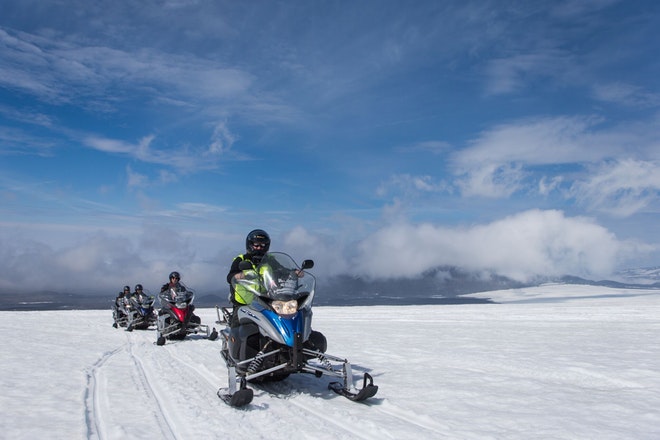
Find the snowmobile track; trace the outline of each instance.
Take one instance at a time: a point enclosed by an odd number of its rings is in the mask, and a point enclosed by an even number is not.
[[[316,410],[310,408],[310,406],[295,400],[289,400],[286,404],[292,404],[298,408],[297,414],[298,412],[303,411],[313,415],[327,423],[337,427],[349,434],[351,438],[373,439],[373,433],[366,433],[353,429],[349,429],[346,424],[341,422],[329,415],[321,409]]]
[[[167,415],[167,412],[155,388],[152,384],[148,374],[146,371],[142,361],[139,357],[135,355],[134,350],[135,344],[130,343],[129,355],[135,366],[135,371],[140,382],[140,386],[148,397],[155,403],[156,409],[153,414],[161,431],[161,435],[157,438],[177,440],[175,427],[171,426],[170,419]]]
[[[105,363],[113,356],[124,349],[124,347],[120,347],[116,349],[105,353],[86,371],[86,383],[84,399],[86,431],[88,440],[93,438],[102,439],[106,437],[106,430],[99,400],[101,395],[103,395],[103,387],[98,379],[98,373]]]
[[[199,366],[195,365],[179,356],[174,354],[170,351],[167,351],[167,353],[172,359],[186,367],[190,370],[195,372],[198,376],[206,382],[209,383],[212,389],[217,386],[217,385],[222,379],[207,370],[205,371]]]
[[[340,408],[329,404],[333,401],[343,404],[345,399],[328,390],[328,398],[314,396],[294,385],[286,382],[297,379],[291,377],[279,382],[265,384],[248,384],[248,386],[259,392],[250,405],[244,408],[257,407],[267,405],[265,398],[269,398],[278,401],[278,408],[291,413],[293,418],[300,417],[300,413],[307,413],[319,420],[314,426],[319,426],[323,424],[331,425],[347,433],[348,438],[373,439],[373,433],[350,429],[342,422],[343,418],[332,416],[330,412]],[[310,381],[313,387],[319,386],[325,392],[324,382],[315,380]],[[317,408],[310,404],[310,399],[316,401],[321,400],[325,407]],[[353,402],[348,407],[355,405]]]
[[[209,344],[212,351],[218,353],[216,368],[209,368],[212,364],[192,356],[193,351],[187,348],[191,345],[196,345],[196,338],[182,341],[175,341],[162,347],[147,350],[147,346],[153,346],[152,331],[127,334],[128,347],[126,347],[131,363],[135,364],[133,373],[135,385],[148,399],[151,403],[147,409],[157,421],[159,426],[155,432],[163,432],[159,437],[171,440],[181,436],[180,428],[184,426],[179,413],[175,412],[169,397],[171,389],[163,388],[161,378],[154,375],[165,365],[175,374],[188,376],[188,384],[202,396],[207,393],[214,398],[219,386],[226,383],[226,370],[221,363],[221,358],[213,343]],[[316,420],[315,426],[324,426],[328,429],[345,433],[339,437],[362,439],[373,438],[373,428],[367,428],[358,423],[354,426],[345,422],[345,416],[353,417],[354,413],[345,404],[344,399],[327,389],[326,381],[304,375],[294,375],[280,382],[267,383],[264,387],[257,384],[248,385],[255,390],[255,399],[248,405],[242,409],[251,412],[267,411],[269,417],[298,417],[304,413],[309,420]],[[227,407],[215,398],[220,413],[237,411]],[[249,435],[252,430],[248,422],[245,426],[245,435]],[[436,430],[429,429],[430,434]]]
[[[379,405],[376,409],[377,411],[387,415],[387,418],[395,418],[407,425],[413,425],[425,430],[429,431],[429,438],[440,437],[446,434],[448,429],[446,425],[439,425],[436,421],[421,417],[413,412],[405,409],[395,407],[386,403],[385,405]]]

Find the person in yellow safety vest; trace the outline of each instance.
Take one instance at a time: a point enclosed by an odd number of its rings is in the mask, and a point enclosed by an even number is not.
[[[269,265],[262,264],[257,271],[257,266],[250,260],[245,259],[243,255],[241,255],[244,259],[240,261],[249,261],[252,265],[251,269],[244,270],[236,274],[232,280],[247,280],[247,283],[243,282],[234,284],[229,288],[234,290],[230,292],[230,301],[235,305],[246,305],[251,303],[254,299],[254,292],[262,293],[266,293],[266,285],[262,284],[267,280],[272,280],[272,271]]]
[[[253,294],[240,285],[236,285],[236,289],[231,287],[231,283],[233,278],[242,279],[250,276],[250,272],[258,278],[266,282],[274,275],[266,272],[277,271],[277,268],[266,264],[259,268],[260,274],[256,273],[257,267],[262,261],[264,255],[268,252],[271,241],[268,233],[261,229],[255,229],[248,234],[246,238],[246,253],[237,256],[233,261],[227,276],[227,282],[230,284],[230,294],[229,298],[233,306],[233,312],[229,323],[230,327],[237,327],[239,324],[236,311],[240,306],[251,303],[253,299]],[[326,352],[327,344],[325,336],[319,332],[312,330],[309,339],[306,343],[308,347],[322,352]],[[238,267],[242,261],[250,261],[252,264],[252,270],[242,270]],[[304,276],[303,270],[298,270],[296,274],[300,277]],[[265,290],[265,285],[260,287]]]
[[[231,285],[233,279],[244,279],[247,271],[242,271],[239,267],[240,263],[244,261],[250,261],[255,271],[258,264],[269,249],[271,241],[267,232],[261,229],[256,229],[247,234],[246,240],[246,253],[237,256],[233,261],[227,276],[227,281],[230,285],[230,292],[229,299],[234,308],[234,312],[239,306],[252,303],[253,298],[253,294],[240,285],[235,288]],[[232,319],[235,315],[233,312]]]

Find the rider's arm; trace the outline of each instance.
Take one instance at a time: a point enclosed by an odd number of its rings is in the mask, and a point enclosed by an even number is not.
[[[242,275],[242,271],[239,268],[239,263],[243,261],[240,257],[236,257],[233,261],[228,274],[227,277],[227,281],[230,285],[232,279],[235,275],[240,274]]]

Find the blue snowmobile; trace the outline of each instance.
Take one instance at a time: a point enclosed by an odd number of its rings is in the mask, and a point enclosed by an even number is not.
[[[226,326],[220,333],[222,337],[222,356],[228,369],[228,387],[218,389],[218,396],[228,405],[239,407],[249,404],[253,398],[253,391],[247,384],[282,380],[294,373],[305,373],[320,377],[324,375],[340,379],[329,383],[328,387],[335,392],[354,401],[362,401],[375,395],[378,389],[370,375],[364,372],[362,389],[354,388],[351,365],[348,360],[325,353],[327,345],[326,338],[319,332],[311,329],[312,309],[316,280],[307,270],[313,268],[313,260],[304,260],[300,268],[288,254],[273,252],[265,255],[255,270],[250,261],[243,261],[239,267],[245,275],[242,279],[234,279],[231,286],[235,289],[243,289],[243,297],[247,294],[253,297],[252,303],[234,308],[235,317],[227,307],[222,310]]]
[[[156,324],[156,316],[154,306],[155,298],[146,291],[141,290],[128,297],[126,309],[128,323],[126,330],[130,332],[135,329],[139,329],[144,330]]]

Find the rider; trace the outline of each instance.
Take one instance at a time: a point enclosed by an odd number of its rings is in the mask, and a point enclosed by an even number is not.
[[[180,282],[181,276],[179,272],[174,271],[169,274],[169,282],[164,284],[161,288],[160,292],[162,293],[167,291],[170,289],[186,288]],[[194,314],[195,306],[192,304],[190,304],[190,308],[192,315],[191,320],[192,322],[201,323],[201,318]],[[164,312],[162,308],[159,312],[159,314],[163,314]]]
[[[123,299],[128,297],[131,294],[129,285],[125,285],[122,292],[119,293],[115,301],[115,302],[118,306],[122,304],[123,303]]]
[[[136,284],[134,288],[134,292],[130,294],[131,295],[127,298],[134,299],[139,302],[141,302],[145,301],[145,297],[150,299],[150,295],[144,292],[144,290],[142,284]],[[141,295],[145,295],[142,298]]]
[[[127,300],[131,293],[130,288],[127,284],[123,289],[123,291],[118,294],[113,305],[113,317],[115,318],[115,322],[113,324],[114,327],[117,327],[117,320],[125,316],[125,314],[122,309],[125,301]]]
[[[140,295],[144,294],[142,284],[136,284],[134,288],[134,292],[125,295],[126,301],[130,304],[128,312],[129,312],[129,327],[132,327],[132,321],[135,319],[136,311],[130,303],[131,300],[135,300],[136,302],[141,303]]]
[[[176,288],[180,287],[180,282],[181,277],[179,273],[180,272],[174,271],[170,273],[169,278],[169,283],[165,283],[161,288],[160,293],[164,292],[170,289],[171,288]]]
[[[246,274],[238,267],[242,261],[248,261],[252,263],[253,270],[256,270],[256,266],[260,263],[264,255],[268,252],[271,241],[267,232],[261,229],[255,229],[248,234],[246,238],[246,253],[237,256],[233,261],[227,276],[227,281],[231,287],[232,279],[243,279]],[[251,303],[252,299],[251,295],[239,286],[235,290],[232,285],[229,299],[235,307]]]
[[[129,296],[134,297],[139,297],[139,295],[143,294],[143,288],[142,284],[136,284],[134,288],[134,292]]]
[[[243,279],[247,275],[238,267],[242,261],[250,261],[252,264],[252,270],[256,272],[258,266],[270,248],[271,240],[267,232],[261,229],[255,229],[248,233],[246,240],[246,253],[237,256],[233,261],[226,279],[230,285],[230,292],[229,299],[233,306],[233,310],[229,324],[230,327],[235,327],[239,325],[237,313],[238,308],[243,305],[250,304],[253,299],[253,294],[244,287],[237,283],[235,289],[232,285],[232,279]],[[310,342],[314,347],[320,351],[325,352],[327,345],[325,337],[319,332],[312,330],[310,337]],[[301,270],[296,271],[301,278],[305,273]],[[277,270],[275,267],[270,269]]]
[[[252,263],[253,270],[255,270],[263,257],[268,251],[271,243],[270,237],[267,232],[261,229],[255,229],[248,233],[246,240],[246,253],[236,256],[232,263],[226,279],[230,286],[230,290],[229,299],[233,306],[232,318],[230,322],[231,327],[239,323],[235,320],[237,308],[243,305],[250,304],[254,296],[239,284],[235,289],[232,283],[232,279],[243,279],[246,275],[239,267],[240,263],[244,261],[248,261]]]

